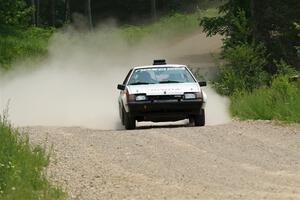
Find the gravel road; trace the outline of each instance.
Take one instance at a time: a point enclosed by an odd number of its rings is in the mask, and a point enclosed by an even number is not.
[[[32,127],[26,128],[33,143],[53,145],[53,152],[52,161],[47,172],[52,179],[65,187],[69,194],[70,199],[140,199],[239,199],[268,199],[272,200],[279,199],[300,199],[300,125],[279,125],[272,122],[259,121],[253,122],[244,122],[234,121],[225,125],[207,126],[202,128],[186,127],[168,127],[144,128],[132,131],[106,131],[86,129],[77,127],[70,128],[54,127]]]

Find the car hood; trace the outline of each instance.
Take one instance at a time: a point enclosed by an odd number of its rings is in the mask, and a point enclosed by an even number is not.
[[[153,95],[182,95],[187,92],[199,92],[201,91],[200,87],[198,83],[179,83],[177,84],[159,84],[139,85],[131,85],[127,86],[130,94],[145,94],[150,96]]]

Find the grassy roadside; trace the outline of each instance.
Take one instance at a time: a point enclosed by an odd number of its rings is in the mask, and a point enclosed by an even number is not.
[[[300,108],[299,104],[300,100],[300,80],[293,82],[289,82],[289,76],[281,75],[275,78],[274,78],[271,85],[258,88],[251,92],[239,92],[234,94],[231,98],[231,105],[230,109],[233,116],[237,117],[243,120],[251,119],[252,120],[256,120],[260,119],[265,120],[277,120],[292,123],[300,123]]]
[[[232,115],[233,116],[243,120],[275,120],[294,123],[300,123],[300,108],[299,104],[300,100],[300,80],[289,80],[289,78],[300,74],[294,67],[288,64],[283,60],[278,61],[273,60],[276,72],[272,73],[268,73],[265,68],[268,64],[268,55],[266,51],[266,47],[262,43],[255,45],[246,43],[244,44],[236,44],[226,48],[223,48],[222,54],[223,58],[221,62],[219,62],[219,73],[214,83],[214,87],[220,94],[228,96],[231,100],[230,110]]]
[[[58,187],[53,186],[47,179],[44,173],[44,169],[49,163],[49,156],[45,151],[45,149],[39,146],[34,147],[29,144],[29,140],[12,127],[6,119],[0,117],[0,199],[33,199],[45,199],[50,200],[65,199],[66,196],[64,192]]]
[[[12,63],[21,60],[32,58],[36,58],[45,55],[47,52],[48,43],[49,39],[54,32],[54,29],[39,28],[33,27],[24,30],[23,28],[10,27],[6,26],[7,27],[0,27],[0,66],[5,69],[9,69]]]

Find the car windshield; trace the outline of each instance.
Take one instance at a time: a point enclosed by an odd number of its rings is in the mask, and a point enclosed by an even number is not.
[[[184,67],[158,67],[160,68],[155,67],[157,68],[148,68],[136,69],[133,73],[128,83],[128,85],[138,85],[157,84],[178,83],[190,83],[195,82],[195,81],[190,72]]]

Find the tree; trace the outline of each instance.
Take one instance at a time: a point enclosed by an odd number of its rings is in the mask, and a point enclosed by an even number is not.
[[[32,14],[32,24],[35,25],[36,25],[36,9],[35,6],[36,8],[35,4],[35,0],[31,0]]]
[[[298,37],[300,40],[300,24],[296,23],[295,22],[296,29],[298,32]],[[297,51],[299,59],[300,57],[300,44],[297,45],[299,46],[295,46],[295,47]]]
[[[50,0],[50,8],[51,6],[50,13],[51,11],[50,16],[50,18],[49,22],[50,21],[52,26],[55,26],[56,24],[56,1],[54,0]]]
[[[91,30],[93,29],[92,14],[91,1],[92,0],[87,0],[87,14],[90,31]]]
[[[65,13],[64,11],[65,15],[65,16],[64,20],[66,24],[67,23],[70,21],[70,1],[69,0],[65,0]]]
[[[40,0],[36,0],[36,25],[39,26],[40,24]]]
[[[279,0],[266,0],[262,1],[258,0],[230,0],[218,9],[222,16],[211,18],[205,18],[200,22],[209,36],[217,34],[225,35],[226,40],[225,49],[227,45],[235,45],[239,43],[262,43],[267,47],[268,61],[268,65],[266,66],[266,70],[271,73],[275,73],[277,69],[274,61],[279,61],[282,59],[286,62],[300,69],[300,61],[294,46],[300,43],[300,42],[293,24],[295,21],[300,22],[300,0],[294,0],[283,1]],[[245,17],[245,22],[249,28],[247,33],[240,31],[239,26],[236,26],[236,19],[239,19],[240,12],[243,12]]]
[[[157,18],[157,11],[156,4],[156,0],[151,0],[151,7],[152,13],[152,17],[155,21]]]
[[[31,11],[30,7],[27,6],[25,1],[23,0],[0,0],[0,25],[18,25],[25,26],[29,24]]]
[[[151,20],[159,15],[165,15],[176,12],[187,12],[197,8],[197,6],[203,2],[209,2],[212,0],[113,0],[109,1],[85,0],[71,0],[70,3],[70,7],[71,13],[79,13],[88,16],[87,6],[91,1],[92,13],[92,20],[93,24],[100,21],[108,19],[115,19],[119,23],[124,23],[128,24],[146,22]]]

